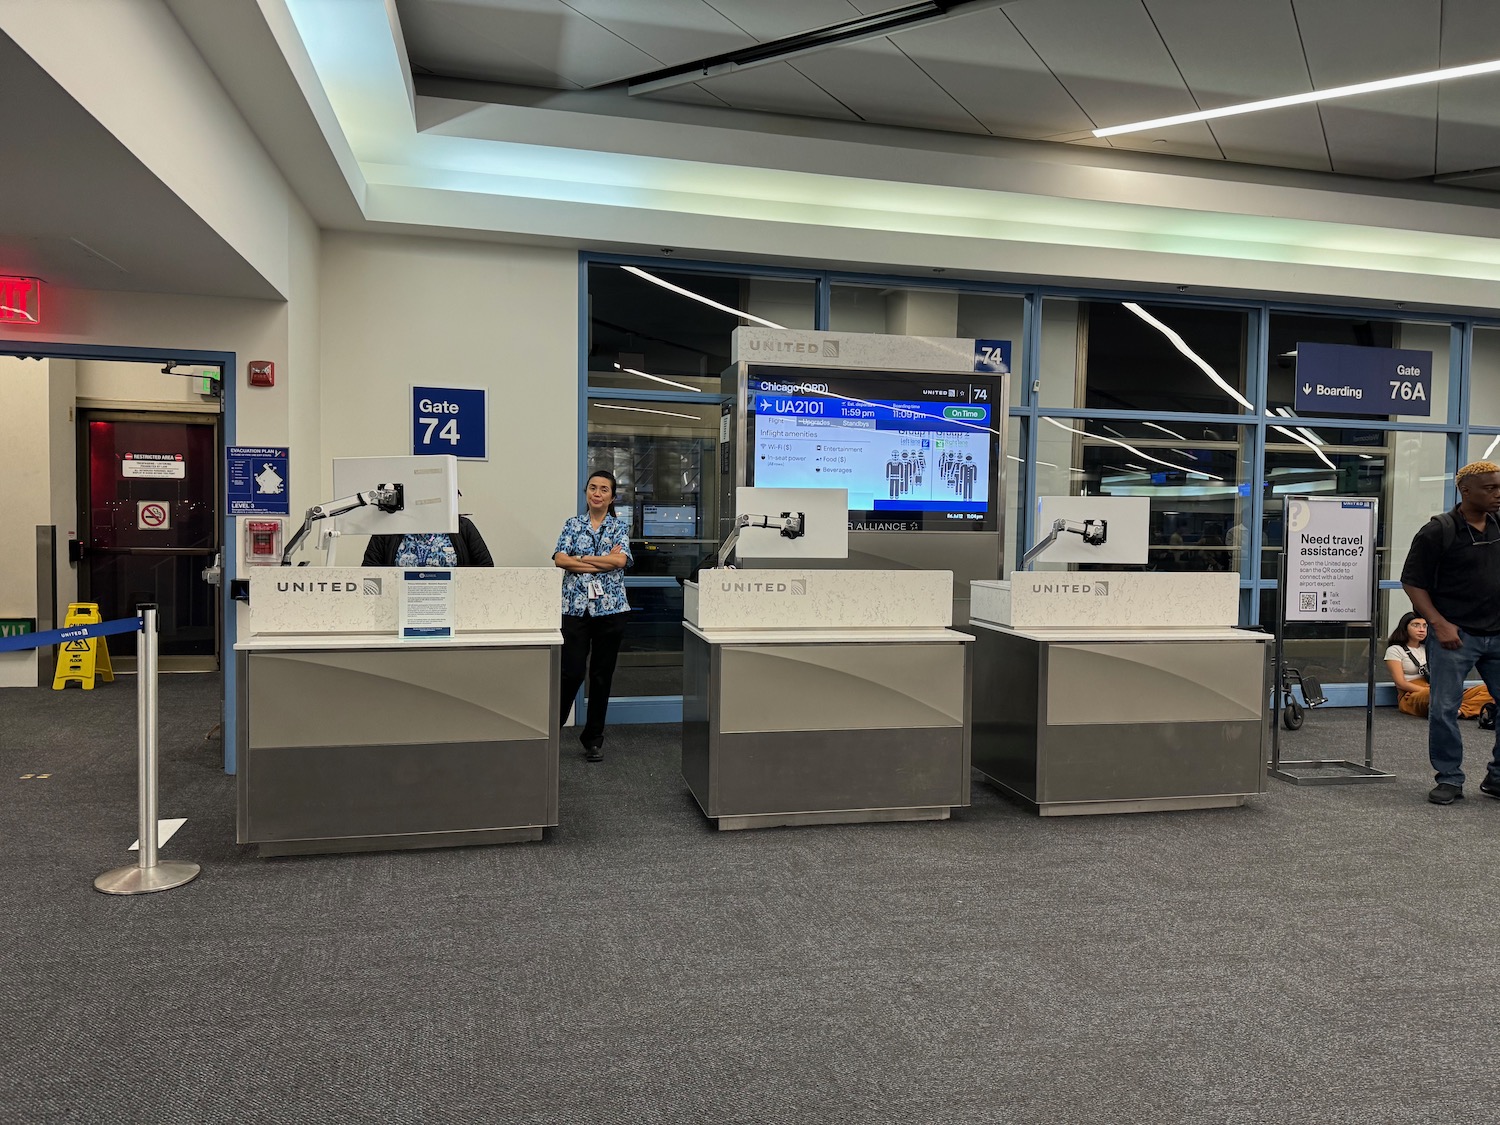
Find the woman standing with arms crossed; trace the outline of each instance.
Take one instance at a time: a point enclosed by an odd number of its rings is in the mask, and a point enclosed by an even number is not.
[[[603,734],[612,678],[629,610],[623,578],[624,569],[632,563],[627,525],[615,515],[613,502],[618,489],[614,474],[602,470],[591,473],[585,488],[586,513],[566,520],[553,555],[554,564],[566,572],[563,582],[560,727],[565,721],[586,675],[589,683],[586,725],[579,736],[589,761],[602,761]]]

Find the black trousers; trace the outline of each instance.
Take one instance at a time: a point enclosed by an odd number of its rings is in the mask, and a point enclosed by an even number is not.
[[[565,721],[586,675],[588,683],[587,721],[579,738],[586,748],[602,744],[613,673],[624,634],[628,611],[604,615],[562,616],[562,627],[560,727]]]

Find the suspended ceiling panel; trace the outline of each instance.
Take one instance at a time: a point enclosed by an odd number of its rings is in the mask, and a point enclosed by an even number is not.
[[[619,0],[568,0],[568,5],[578,16],[592,21],[653,58],[658,67],[673,66],[751,46],[757,42],[755,37],[702,0],[653,0],[648,4],[624,3]]]
[[[1081,108],[1002,11],[997,10],[965,16],[905,32],[893,39],[904,53],[988,130],[999,136],[1039,139],[1086,130],[1093,127]]]
[[[1312,87],[1291,6],[1282,2],[1223,5],[1193,0],[1146,0],[1149,13],[1175,63],[1197,108],[1205,109],[1309,91]],[[1227,159],[1248,163],[1266,163],[1325,171],[1332,168],[1317,107],[1303,106],[1216,120],[1207,125]]]
[[[891,41],[883,38],[863,44],[820,52],[795,60],[792,65],[863,120],[950,132],[988,132],[976,117]]]
[[[1116,0],[1053,0],[1040,4],[1033,1],[1004,9],[1026,40],[1054,72],[1096,127],[1191,112],[1199,109],[1145,7],[1141,3],[1123,4]],[[1208,127],[1197,123],[1153,133],[1132,134],[1110,140],[1113,146],[1212,158],[1223,157]]]
[[[777,63],[732,73],[699,82],[698,87],[711,93],[733,108],[800,115],[839,120],[858,120],[858,116],[848,107],[789,63]]]
[[[1500,166],[1500,77],[1474,79],[1095,140],[1091,128],[1500,57],[1500,0],[1011,0],[996,7],[873,39],[661,90],[638,98],[964,133],[1033,139],[1399,179]],[[413,71],[560,90],[621,89],[630,78],[907,5],[900,0],[396,0]]]
[[[1500,166],[1500,76],[1491,75],[1443,85],[1438,88],[1439,114],[1436,163],[1439,174]],[[1441,66],[1465,65],[1500,57],[1500,19],[1496,0],[1445,0],[1443,7]]]
[[[559,0],[508,0],[494,4],[467,0],[401,0],[397,6],[409,57],[420,68],[445,75],[562,88],[584,88],[617,81],[661,66],[650,54]]]

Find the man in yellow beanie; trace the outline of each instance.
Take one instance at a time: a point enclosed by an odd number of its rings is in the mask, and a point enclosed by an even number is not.
[[[1444,806],[1464,797],[1463,744],[1457,720],[1466,675],[1476,668],[1494,698],[1500,699],[1500,464],[1480,460],[1461,467],[1455,478],[1461,502],[1454,509],[1434,517],[1415,534],[1400,579],[1415,611],[1427,620],[1431,639],[1426,652],[1431,690],[1429,716],[1429,755],[1437,782],[1427,799]],[[1500,800],[1500,728],[1497,724],[1495,748],[1479,792]]]

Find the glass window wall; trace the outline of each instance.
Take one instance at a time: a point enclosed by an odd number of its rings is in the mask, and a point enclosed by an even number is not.
[[[633,611],[621,654],[614,693],[621,696],[681,694],[682,580],[717,546],[718,502],[716,463],[719,422],[719,398],[703,403],[660,403],[593,395],[588,408],[588,467],[611,469],[620,484],[616,513],[630,525],[634,565],[625,578]]]
[[[936,289],[854,285],[832,285],[830,295],[830,326],[831,331],[1009,341],[1011,345],[1011,365],[1010,404],[1020,404],[1023,388],[1018,372],[1022,371],[1024,332],[1024,301],[1022,297]]]
[[[1040,404],[1044,407],[1239,414],[1249,409],[1246,388],[1251,326],[1248,311],[1127,301],[1087,301],[1049,297],[1042,302]]]
[[[1267,379],[1267,407],[1273,414],[1295,417],[1295,391],[1298,378],[1297,353],[1299,343],[1316,343],[1378,348],[1394,348],[1431,352],[1432,360],[1430,413],[1387,414],[1376,411],[1348,415],[1372,420],[1446,423],[1449,401],[1451,324],[1447,323],[1405,321],[1299,314],[1278,312],[1271,315],[1269,323],[1269,367]]]
[[[589,267],[588,381],[591,387],[628,390],[718,392],[721,372],[729,366],[732,331],[741,324],[769,323],[787,329],[813,329],[816,309],[816,283],[810,280],[742,276],[596,263]]]
[[[1431,515],[1443,509],[1447,436],[1441,433],[1295,427],[1270,429],[1265,457],[1262,553],[1262,578],[1278,579],[1284,540],[1284,500],[1289,495],[1347,495],[1379,499],[1377,555],[1381,580],[1398,579],[1413,534]],[[1288,441],[1290,433],[1307,438],[1313,445]]]
[[[1169,420],[1170,425],[1135,421],[1041,417],[1036,465],[1038,495],[1147,496],[1150,502],[1149,555],[1144,569],[1167,571],[1230,571],[1248,577],[1250,502],[1249,470],[1242,427],[1224,424],[1209,426]],[[1037,563],[1036,569],[1069,569],[1070,565]]]

